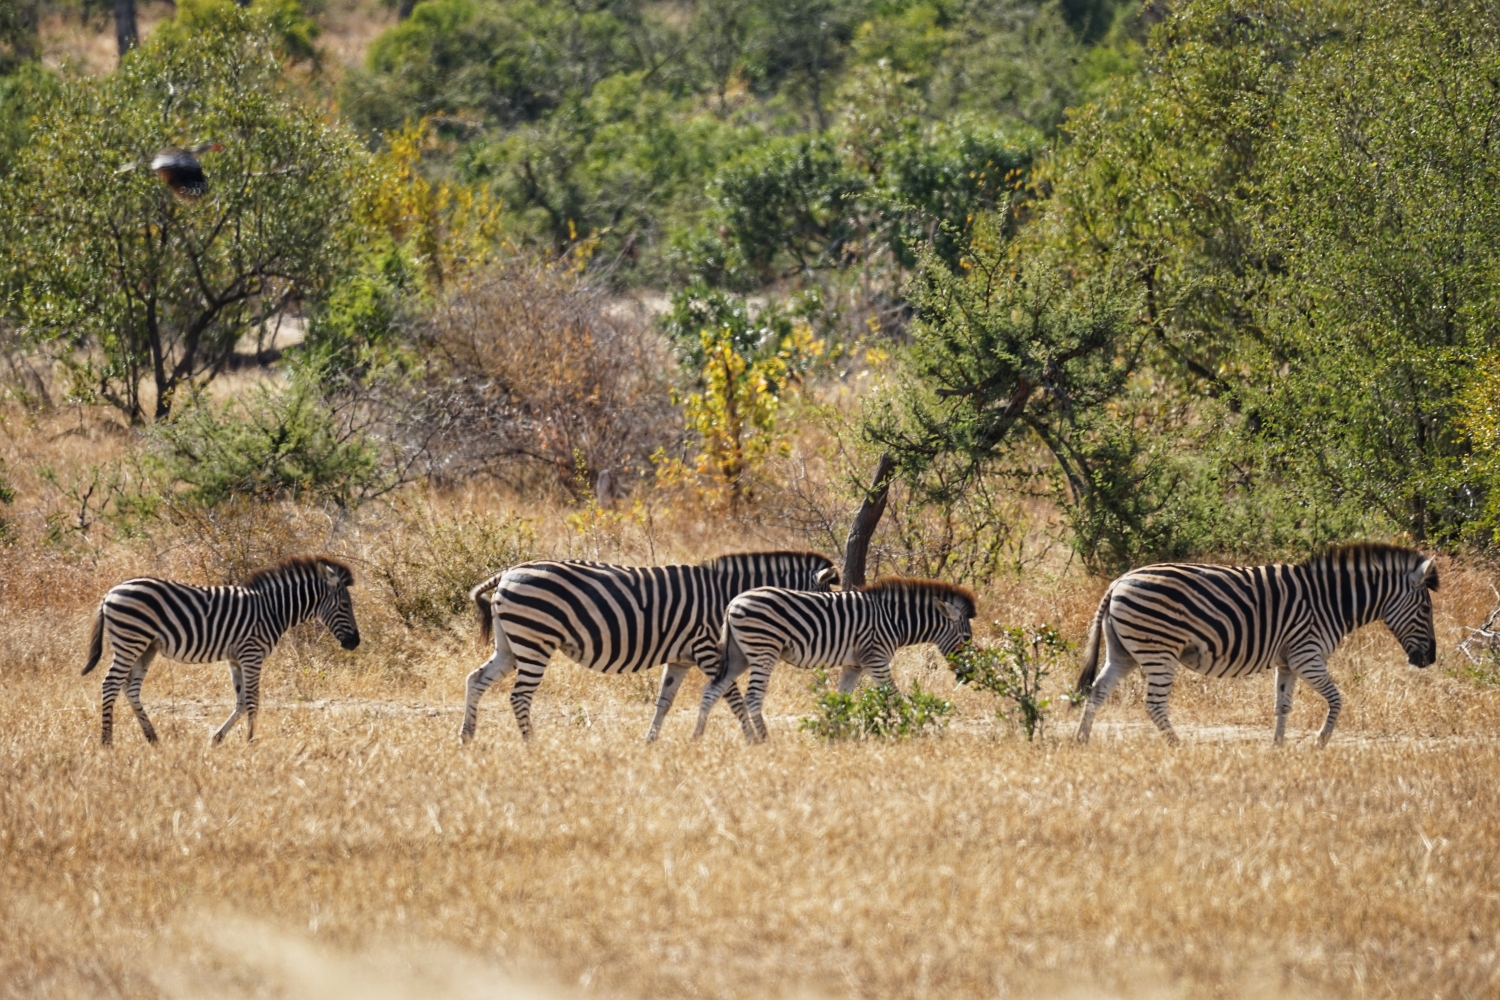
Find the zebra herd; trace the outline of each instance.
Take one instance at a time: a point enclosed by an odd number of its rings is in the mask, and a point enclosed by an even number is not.
[[[803,668],[841,668],[840,691],[850,693],[864,674],[891,685],[890,659],[901,647],[931,642],[947,655],[971,641],[977,599],[965,588],[937,581],[891,577],[837,592],[838,574],[830,560],[815,553],[782,551],[727,555],[696,565],[633,567],[581,561],[534,561],[515,566],[472,588],[482,635],[495,653],[468,676],[460,740],[472,739],[482,694],[498,680],[515,671],[511,705],[523,738],[531,735],[530,705],[550,658],[559,651],[588,669],[620,674],[666,666],[647,739],[655,741],[687,670],[695,666],[709,676],[693,737],[702,736],[711,708],[724,697],[751,743],[767,738],[762,708],[772,669],[781,660]],[[1301,563],[1247,567],[1165,563],[1130,571],[1109,584],[1092,621],[1076,692],[1087,701],[1077,739],[1087,742],[1097,710],[1122,678],[1139,667],[1147,680],[1147,714],[1170,742],[1177,742],[1167,714],[1167,697],[1179,666],[1216,678],[1276,669],[1276,743],[1282,741],[1295,683],[1300,678],[1326,699],[1328,710],[1319,741],[1330,738],[1343,702],[1325,662],[1346,634],[1380,619],[1391,629],[1414,666],[1427,667],[1436,657],[1431,596],[1439,584],[1434,560],[1408,548],[1377,543],[1337,547]],[[139,698],[146,671],[156,654],[188,662],[229,661],[236,697],[234,711],[213,737],[220,742],[242,715],[253,739],[262,663],[288,628],[316,617],[349,650],[361,642],[349,592],[355,578],[347,565],[327,557],[294,558],[259,571],[237,586],[204,587],[145,577],[118,584],[106,593],[95,616],[86,675],[101,661],[107,637],[113,659],[103,681],[101,740],[111,743],[114,704],[122,687],[149,742],[158,738]],[[747,697],[736,682],[749,671]]]

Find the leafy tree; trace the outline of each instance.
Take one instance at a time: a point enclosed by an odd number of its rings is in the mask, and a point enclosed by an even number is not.
[[[1074,280],[1057,259],[1030,255],[996,240],[993,224],[981,227],[957,267],[950,268],[929,248],[923,252],[909,291],[915,314],[898,384],[873,410],[865,432],[895,457],[903,475],[929,497],[943,502],[965,492],[976,479],[1042,449],[1061,485],[1060,499],[1078,518],[1103,509],[1137,518],[1151,513],[1127,508],[1137,502],[1136,490],[1122,490],[1142,452],[1129,428],[1119,428],[1110,406],[1122,395],[1140,357],[1129,324],[1136,302],[1115,275]]]
[[[577,6],[553,0],[427,0],[414,8],[410,17],[384,33],[372,44],[364,71],[351,73],[344,87],[342,105],[360,129],[383,133],[400,127],[404,121],[431,115],[460,116],[469,130],[489,125],[510,126],[540,119],[557,108],[586,97],[599,82],[620,73],[641,72],[665,82],[672,78],[671,65],[682,61],[682,47],[665,24],[646,18],[635,0],[613,0]]]
[[[135,52],[108,78],[66,82],[54,104],[42,116],[2,197],[11,308],[28,338],[55,350],[71,371],[75,394],[106,399],[135,421],[168,416],[180,388],[202,385],[224,370],[240,337],[299,301],[319,296],[348,265],[351,209],[368,162],[347,132],[329,124],[283,89],[272,27],[263,15],[226,6],[217,19],[189,41],[153,40]],[[162,145],[220,141],[225,150],[204,155],[211,191],[201,199],[179,200],[143,166]]]
[[[1496,349],[1494,273],[1500,210],[1489,130],[1500,108],[1492,80],[1499,51],[1495,11],[1474,3],[1362,5],[1288,1],[1247,10],[1226,0],[1203,0],[1168,19],[1152,38],[1144,76],[1075,120],[1076,139],[1047,173],[1055,192],[1037,230],[1088,271],[1125,265],[1144,298],[1143,326],[1159,367],[1186,394],[1226,403],[1224,432],[1245,489],[1286,497],[1308,510],[1343,510],[1334,520],[1353,521],[1373,511],[1387,526],[1420,539],[1458,539],[1484,503],[1485,484],[1465,477],[1473,444],[1456,421],[1472,364]]]
[[[514,232],[532,235],[559,251],[582,239],[598,239],[605,258],[631,267],[663,240],[666,220],[705,204],[704,183],[714,168],[760,137],[757,128],[736,129],[711,115],[685,113],[684,102],[648,88],[642,72],[616,75],[600,82],[584,101],[571,101],[544,122],[519,128],[500,139],[475,141],[460,157],[461,174],[472,183],[489,183],[506,210]]]

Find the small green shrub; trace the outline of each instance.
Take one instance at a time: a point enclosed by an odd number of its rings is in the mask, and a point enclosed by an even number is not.
[[[997,717],[1018,724],[1030,741],[1041,731],[1052,700],[1041,695],[1043,683],[1058,659],[1072,648],[1054,626],[1044,624],[1030,631],[1014,626],[1001,626],[996,622],[999,644],[987,645],[971,644],[950,655],[948,659],[957,680],[978,690],[987,691],[1011,706],[996,709]]]
[[[817,716],[801,718],[799,729],[827,739],[881,738],[902,739],[920,735],[929,730],[941,730],[954,710],[950,702],[921,690],[919,682],[913,680],[911,696],[904,695],[893,685],[873,685],[849,694],[843,694],[829,687],[826,670],[817,669],[810,687],[816,696]]]
[[[300,377],[283,389],[260,385],[245,399],[236,399],[218,407],[202,401],[177,418],[154,427],[155,457],[167,482],[183,487],[173,498],[208,508],[240,496],[259,500],[288,499],[350,507],[389,486],[372,441],[342,420],[320,399],[313,377]]]
[[[397,525],[388,534],[388,545],[374,560],[374,574],[390,594],[391,605],[409,626],[446,627],[455,617],[470,612],[469,589],[493,573],[535,557],[537,544],[532,522],[517,515],[493,515],[468,511],[456,513],[441,512],[424,500],[402,502],[397,507]]]

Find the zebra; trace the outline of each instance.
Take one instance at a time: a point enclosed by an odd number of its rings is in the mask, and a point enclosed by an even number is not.
[[[695,665],[710,677],[718,667],[717,638],[725,608],[738,593],[772,583],[806,590],[825,590],[838,581],[838,573],[828,558],[812,552],[782,551],[726,555],[700,564],[636,567],[580,561],[537,561],[520,564],[490,578],[472,589],[484,642],[494,639],[495,654],[467,677],[467,701],[459,738],[466,743],[474,734],[479,699],[491,685],[514,669],[519,672],[510,699],[523,739],[531,738],[530,703],[553,652],[559,650],[586,668],[608,673],[632,673],[666,664],[647,741],[654,741],[688,668]],[[748,736],[750,723],[737,690],[728,698]]]
[[[341,562],[322,556],[292,558],[253,573],[238,585],[205,587],[148,577],[129,579],[106,592],[94,617],[88,662],[81,673],[88,675],[100,661],[107,632],[113,659],[102,686],[102,744],[112,743],[114,702],[122,686],[149,743],[159,738],[142,705],[139,693],[148,667],[158,653],[177,660],[200,664],[228,659],[237,700],[232,713],[212,737],[220,743],[242,714],[246,717],[248,742],[254,735],[262,663],[288,628],[314,617],[326,625],[345,650],[353,650],[361,642],[348,591],[354,580],[352,571]]]
[[[1434,560],[1412,549],[1384,544],[1358,544],[1334,548],[1299,564],[1275,564],[1249,567],[1161,563],[1128,572],[1110,583],[1094,615],[1075,692],[1088,700],[1076,738],[1086,744],[1096,712],[1122,677],[1139,665],[1147,678],[1147,713],[1171,744],[1178,741],[1168,719],[1167,698],[1179,664],[1211,677],[1239,676],[1276,668],[1275,743],[1282,743],[1296,682],[1299,677],[1327,700],[1328,712],[1318,737],[1321,746],[1330,739],[1343,703],[1325,662],[1345,635],[1379,618],[1400,642],[1412,665],[1424,669],[1436,660],[1431,593],[1439,587]],[[1105,667],[1097,677],[1101,640],[1105,651]]]
[[[721,636],[721,663],[712,684],[704,691],[694,739],[702,736],[711,708],[745,670],[752,670],[746,702],[759,739],[766,739],[766,730],[761,711],[772,668],[780,659],[803,668],[842,666],[839,689],[845,695],[854,689],[863,673],[870,672],[879,684],[893,684],[889,663],[898,648],[931,642],[947,656],[971,640],[977,605],[974,594],[966,588],[938,581],[884,576],[861,588],[837,593],[804,593],[778,588],[762,588],[745,592],[728,604]]]

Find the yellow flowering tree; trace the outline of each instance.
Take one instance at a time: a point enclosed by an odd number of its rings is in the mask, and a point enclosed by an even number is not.
[[[777,417],[784,393],[824,350],[824,343],[816,339],[808,323],[795,323],[773,351],[755,357],[737,349],[731,327],[705,328],[700,334],[704,362],[701,372],[702,391],[687,396],[684,407],[687,424],[700,435],[703,448],[697,460],[697,471],[727,493],[733,507],[749,498],[751,476],[769,455],[787,453],[788,443],[777,434]]]

